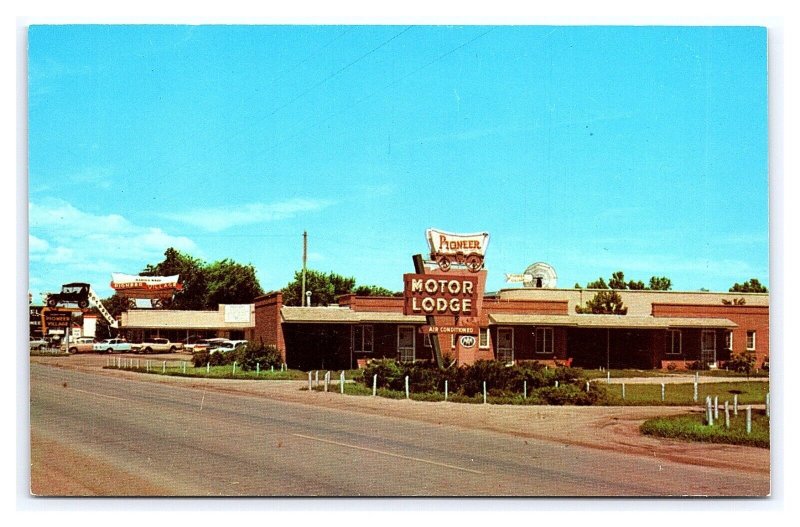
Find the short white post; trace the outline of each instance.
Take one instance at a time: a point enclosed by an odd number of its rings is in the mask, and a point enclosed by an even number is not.
[[[695,373],[695,383],[698,383],[699,381],[699,373],[697,370]]]
[[[557,379],[555,382],[555,388],[558,388],[559,386],[559,382]]]
[[[136,360],[136,368],[139,369],[140,362],[138,358]]]
[[[698,398],[698,384],[696,380],[694,383],[693,401],[696,402],[697,402]]]
[[[625,383],[622,383],[622,391],[621,389],[622,394],[622,398],[624,401],[625,397]]]
[[[308,373],[308,391],[311,392],[312,390],[312,374],[310,370]]]
[[[607,384],[610,384],[610,371],[607,371]]]
[[[713,426],[714,422],[713,413],[711,406],[712,402],[710,396],[707,396],[706,401],[706,419],[708,426]]]
[[[409,376],[405,376],[405,389],[406,399],[409,399],[410,397],[409,384]]]
[[[527,399],[527,380],[524,381],[524,387],[523,385],[524,390],[523,391],[523,395],[524,399]]]
[[[770,394],[771,393],[767,392],[765,400],[765,413],[766,417],[770,417]]]
[[[371,391],[373,391],[372,395],[375,396],[376,396],[377,392],[377,374],[374,374],[373,377],[373,387],[372,385],[373,390]]]
[[[586,392],[589,393],[590,389],[590,385],[589,381],[586,381],[585,386]]]
[[[207,374],[211,373],[210,372],[210,362],[207,362]]]
[[[444,383],[444,400],[447,401],[448,399],[448,380],[445,380]]]
[[[186,361],[183,361],[182,364],[182,368],[183,374],[186,374]]]
[[[150,370],[150,360],[146,360],[146,371],[149,372]]]
[[[719,411],[718,396],[714,396],[714,419],[717,420],[719,419]]]
[[[315,370],[315,386],[318,387],[319,387],[319,370]]]
[[[724,403],[725,425],[726,429],[730,429],[730,415],[729,404],[727,400]]]
[[[327,392],[328,390],[329,374],[330,372],[329,371],[325,373],[324,378],[324,391]]]
[[[166,361],[163,361],[162,368],[162,373],[165,373],[166,369]]]
[[[345,374],[343,370],[340,375],[340,393],[343,394],[345,394],[344,393]]]
[[[746,408],[746,433],[750,435],[752,428],[752,408],[749,404]]]
[[[734,394],[734,398],[733,407],[734,416],[738,416],[738,394]]]
[[[235,376],[236,371],[236,367],[237,363],[236,361],[233,362],[232,371],[232,376]]]
[[[661,383],[661,400],[662,402],[665,401],[665,383]]]
[[[259,376],[260,372],[260,364],[261,363],[257,362],[257,366],[256,371],[257,376]]]
[[[483,381],[483,404],[487,404],[487,396],[486,381]]]
[[[274,373],[274,365],[271,365],[271,373]]]

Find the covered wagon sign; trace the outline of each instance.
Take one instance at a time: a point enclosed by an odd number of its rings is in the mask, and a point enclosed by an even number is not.
[[[404,315],[429,315],[472,316],[478,297],[478,277],[462,275],[451,277],[443,275],[404,274]]]
[[[431,253],[431,259],[436,262],[442,271],[449,271],[453,264],[463,264],[470,272],[478,272],[483,268],[485,252],[488,244],[489,233],[458,234],[432,229],[427,229],[426,233]]]

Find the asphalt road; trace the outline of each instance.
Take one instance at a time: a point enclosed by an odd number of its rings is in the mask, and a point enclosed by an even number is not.
[[[658,459],[518,437],[507,434],[387,417],[252,396],[127,379],[31,364],[31,489],[36,495],[185,496],[608,496],[766,495],[769,491],[769,475],[682,464]]]

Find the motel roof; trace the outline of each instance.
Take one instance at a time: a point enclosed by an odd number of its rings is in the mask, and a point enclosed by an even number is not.
[[[309,323],[332,324],[373,323],[397,323],[420,324],[425,323],[426,319],[424,316],[408,316],[401,313],[393,312],[354,311],[346,307],[333,306],[325,307],[303,307],[283,306],[281,310],[282,321],[286,323]]]
[[[569,315],[506,314],[490,314],[489,319],[491,324],[506,325],[519,325],[564,326],[583,328],[612,328],[649,329],[685,328],[732,328],[738,325],[728,319],[718,318],[663,317],[595,314]]]

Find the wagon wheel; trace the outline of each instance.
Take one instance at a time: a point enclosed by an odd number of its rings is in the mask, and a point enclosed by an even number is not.
[[[472,253],[466,257],[465,263],[467,268],[470,272],[478,272],[483,266],[483,259],[480,255],[476,253]]]
[[[445,272],[449,271],[451,267],[451,263],[447,256],[441,255],[436,260],[438,265],[441,270]]]

